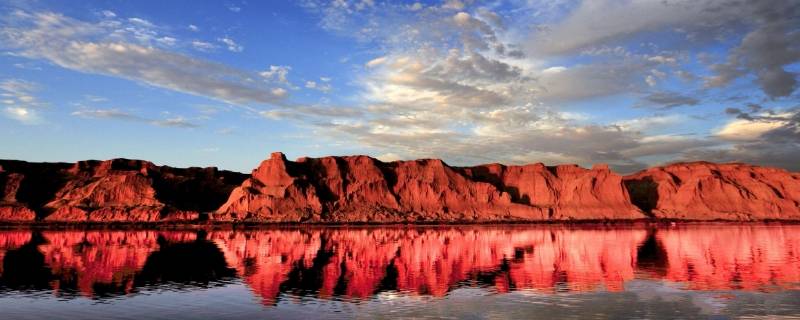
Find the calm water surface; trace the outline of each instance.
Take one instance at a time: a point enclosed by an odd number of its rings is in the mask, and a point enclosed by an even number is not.
[[[64,230],[0,230],[0,316],[4,319],[131,319],[154,318],[170,319],[335,318],[474,318],[478,319],[563,318],[800,318],[800,226],[762,225],[699,225],[658,228],[644,227],[587,228],[513,225],[495,226],[328,228],[217,230]]]

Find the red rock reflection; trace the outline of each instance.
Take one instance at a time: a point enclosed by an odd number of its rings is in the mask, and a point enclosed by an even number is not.
[[[168,241],[192,241],[195,236],[195,232],[171,231],[167,232],[147,231],[101,231],[54,231],[41,233],[45,241],[37,247],[44,254],[44,262],[53,274],[51,283],[54,294],[59,294],[63,286],[75,290],[85,296],[92,297],[97,286],[102,285],[127,293],[131,292],[135,273],[142,268],[149,255],[158,248],[157,240],[159,236]],[[19,240],[32,237],[29,231],[24,235],[12,235],[6,232],[0,232],[0,238],[11,236]]]
[[[416,228],[328,228],[201,231],[0,231],[0,266],[16,266],[14,261],[1,261],[13,252],[19,261],[43,261],[44,266],[31,266],[31,270],[44,270],[45,274],[36,273],[29,277],[47,278],[43,282],[25,278],[12,284],[24,287],[24,281],[51,288],[54,293],[77,292],[88,297],[136,292],[138,287],[172,281],[167,278],[190,268],[209,271],[196,272],[191,279],[217,281],[221,274],[236,275],[267,305],[273,305],[282,293],[323,298],[364,299],[384,291],[397,291],[403,294],[442,296],[460,286],[490,286],[492,291],[533,290],[544,293],[569,291],[576,292],[601,290],[622,291],[626,282],[638,277],[682,283],[690,290],[761,290],[800,289],[800,226],[729,226],[698,226],[652,230],[641,228],[604,229],[580,229],[552,226],[492,226]],[[42,258],[22,259],[22,255],[37,255]],[[5,283],[0,268],[0,290]],[[198,259],[183,264],[178,259]]]
[[[0,231],[0,276],[3,272],[4,261],[5,253],[9,250],[17,249],[30,241],[32,236],[29,231]]]
[[[755,290],[800,289],[800,226],[711,226],[702,228],[697,227],[662,230],[658,232],[657,237],[667,255],[668,265],[666,276],[667,280],[686,283],[688,290],[717,290],[734,289]]]
[[[423,294],[442,296],[461,282],[491,279],[489,283],[502,292],[512,289],[535,289],[547,292],[553,292],[557,283],[569,283],[568,290],[583,291],[604,287],[610,290],[621,290],[624,281],[633,278],[636,262],[637,246],[645,240],[646,230],[575,230],[552,228],[530,229],[502,228],[392,229],[376,229],[288,230],[258,231],[239,233],[218,232],[210,236],[223,251],[226,258],[266,304],[274,302],[282,287],[313,292],[324,298],[337,294],[352,298],[367,298],[381,289],[394,289],[411,294]],[[310,275],[319,274],[317,281],[310,283],[289,279],[293,271]],[[320,255],[324,255],[324,265],[318,266],[319,272],[310,269],[320,262]]]

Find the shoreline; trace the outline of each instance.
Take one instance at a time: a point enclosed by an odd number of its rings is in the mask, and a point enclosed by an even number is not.
[[[506,227],[513,228],[522,226],[584,228],[649,227],[670,227],[689,226],[762,225],[800,225],[800,220],[769,220],[747,221],[723,220],[583,220],[579,221],[531,221],[459,222],[401,223],[386,223],[364,222],[352,223],[330,222],[288,223],[274,222],[119,222],[18,222],[0,222],[0,230],[28,229],[47,230],[72,230],[76,229],[97,230],[109,229],[115,230],[157,229],[168,230],[195,229],[256,229],[267,228],[272,229],[337,228],[427,228],[450,227]]]

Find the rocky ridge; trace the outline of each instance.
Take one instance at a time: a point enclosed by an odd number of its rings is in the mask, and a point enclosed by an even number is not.
[[[201,221],[281,223],[455,223],[563,221],[704,220],[751,221],[766,220],[800,220],[800,174],[780,169],[741,164],[717,164],[705,162],[681,163],[648,169],[623,177],[601,164],[588,169],[573,165],[546,166],[541,163],[517,166],[490,164],[468,167],[453,167],[438,159],[385,162],[365,156],[306,158],[290,161],[281,153],[274,153],[248,175],[211,168],[173,168],[139,160],[117,159],[102,161],[81,161],[75,164],[53,163],[32,163],[0,159],[0,222],[194,222]]]

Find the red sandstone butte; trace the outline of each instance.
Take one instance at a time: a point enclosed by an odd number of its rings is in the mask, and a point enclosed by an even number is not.
[[[34,221],[39,220],[59,222],[133,222],[186,221],[197,220],[201,212],[213,211],[221,205],[234,187],[244,181],[245,175],[232,172],[220,171],[215,168],[198,168],[178,169],[165,166],[158,166],[146,161],[122,159],[103,161],[81,161],[74,164],[56,163],[32,163],[5,160],[0,162],[0,189],[3,193],[0,205],[0,221]]]
[[[546,167],[542,165],[516,166],[488,165],[469,168],[450,167],[441,160],[429,159],[385,163],[366,156],[302,158],[295,162],[287,160],[282,153],[273,153],[270,159],[264,161],[241,186],[233,191],[229,199],[217,212],[214,218],[218,220],[241,220],[275,222],[462,222],[631,219],[647,218],[630,200],[621,177],[613,173],[604,165],[589,170],[574,166]]]
[[[680,163],[653,168],[625,177],[626,183],[637,204],[656,218],[690,220],[728,220],[743,221],[766,220],[800,220],[800,175],[782,169],[762,167],[744,164],[717,164],[704,162]]]

